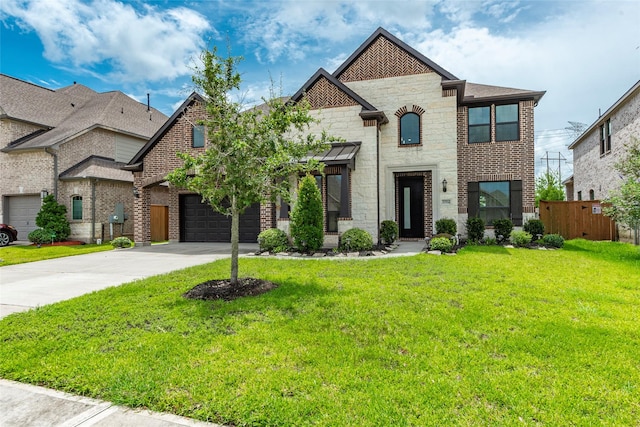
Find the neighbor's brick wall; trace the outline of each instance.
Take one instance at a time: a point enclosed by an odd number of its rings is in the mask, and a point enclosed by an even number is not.
[[[131,183],[123,182],[98,180],[96,184],[95,217],[95,222],[100,225],[104,231],[103,239],[109,239],[109,216],[115,213],[116,203],[123,203],[125,213],[128,217],[121,231],[121,224],[113,224],[113,237],[117,237],[122,235],[133,238],[134,232],[134,198],[132,194]],[[71,223],[91,223],[92,217],[92,182],[88,180],[77,180],[72,181],[61,181],[58,190],[58,203],[65,205],[67,209],[67,217]],[[83,220],[72,220],[72,197],[77,195],[83,197]],[[87,234],[74,237],[87,242],[90,242],[90,230],[86,228]]]
[[[495,126],[493,122],[491,131],[492,141],[488,143],[468,143],[468,110],[466,106],[459,107],[457,116],[458,124],[458,168],[459,172],[458,181],[458,203],[460,216],[458,226],[463,231],[468,209],[467,198],[468,182],[481,181],[493,181],[522,180],[523,212],[525,217],[532,216],[535,211],[534,203],[535,191],[534,124],[534,101],[520,101],[519,105],[520,123],[520,141],[495,142]],[[495,117],[495,105],[490,116]]]
[[[20,153],[10,153],[0,152],[0,223],[4,222],[4,217],[8,214],[3,203],[4,196],[21,195],[39,195],[42,189],[47,189],[52,193],[53,185],[53,176],[51,171],[53,163],[52,157],[40,150]],[[12,141],[32,133],[42,127],[7,119],[0,119],[0,148],[4,148]],[[25,171],[29,171],[28,179],[25,179]]]
[[[623,182],[615,168],[615,164],[624,158],[626,151],[624,145],[631,142],[633,138],[640,139],[640,89],[628,98],[626,102],[609,115],[600,117],[592,130],[587,134],[582,142],[573,148],[574,178],[574,185],[573,192],[574,200],[578,200],[577,193],[581,190],[583,200],[589,199],[589,191],[593,188],[595,199],[600,200],[608,198],[610,191],[619,187]],[[607,119],[611,119],[612,130],[611,145],[611,152],[600,156],[600,125],[605,123]]]

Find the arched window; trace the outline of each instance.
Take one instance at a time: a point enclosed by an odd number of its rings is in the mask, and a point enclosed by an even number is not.
[[[589,200],[595,200],[595,193],[593,189],[590,189],[589,192]]]
[[[82,220],[83,218],[83,213],[82,196],[73,196],[72,199],[72,220]]]
[[[420,117],[417,113],[409,112],[401,116],[399,120],[400,132],[400,145],[417,145],[421,143],[420,138]]]

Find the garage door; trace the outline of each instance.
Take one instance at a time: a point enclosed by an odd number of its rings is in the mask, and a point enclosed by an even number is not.
[[[198,195],[180,195],[180,240],[184,242],[230,242],[231,238],[231,218],[216,212],[207,203],[201,203],[201,197]],[[257,242],[257,237],[260,231],[260,208],[259,204],[255,204],[247,209],[244,214],[240,216],[240,234],[239,241],[245,243],[253,243]]]
[[[28,240],[28,234],[32,231],[38,228],[35,223],[35,219],[41,207],[41,200],[39,195],[33,196],[15,196],[7,197],[8,209],[8,216],[5,220],[8,224],[13,225],[18,231],[18,240]]]

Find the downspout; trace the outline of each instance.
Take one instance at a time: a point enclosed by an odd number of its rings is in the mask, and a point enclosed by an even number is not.
[[[53,173],[52,177],[53,187],[53,194],[55,199],[57,200],[58,192],[58,157],[57,153],[53,151],[49,151],[49,147],[45,147],[45,152],[53,157]]]
[[[380,227],[381,222],[380,219],[381,218],[380,211],[380,150],[379,146],[380,142],[380,123],[378,122],[376,126],[376,160],[377,174],[376,173],[377,184],[377,242],[379,246],[381,244]]]
[[[90,242],[95,244],[95,230],[96,208],[96,187],[97,179],[91,179],[92,186],[91,184],[91,233]]]

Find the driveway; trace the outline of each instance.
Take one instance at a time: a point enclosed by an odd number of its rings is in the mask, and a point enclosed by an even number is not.
[[[230,256],[231,248],[230,243],[172,243],[80,255],[29,263],[0,267],[0,318],[15,312],[25,311],[32,308],[65,300],[98,290],[136,280],[222,259]],[[255,252],[258,248],[258,244],[240,244],[240,255]]]

